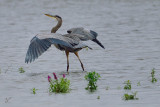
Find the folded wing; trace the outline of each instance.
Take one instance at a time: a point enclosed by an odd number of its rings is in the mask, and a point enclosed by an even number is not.
[[[82,27],[78,27],[80,28],[73,28],[66,31],[70,34],[77,34],[74,36],[76,36],[82,41],[92,40],[92,41],[96,43],[100,46],[105,49],[105,48],[99,40],[97,39],[98,33],[96,33],[96,32],[92,30],[85,29]]]

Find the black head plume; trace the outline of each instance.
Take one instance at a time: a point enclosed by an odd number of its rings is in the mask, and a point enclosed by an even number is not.
[[[60,19],[62,19],[60,16],[56,15],[54,16]]]

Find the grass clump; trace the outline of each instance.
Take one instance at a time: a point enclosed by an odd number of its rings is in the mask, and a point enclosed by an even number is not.
[[[95,72],[89,72],[85,75],[85,79],[89,82],[88,85],[85,89],[88,90],[92,91],[96,90],[98,86],[97,85],[96,83],[97,81],[100,77],[100,75],[94,71]]]
[[[21,68],[20,66],[19,70],[20,72],[18,73],[24,73],[25,71],[22,66]]]
[[[141,86],[140,80],[137,84],[137,86]]]
[[[125,81],[124,84],[126,84],[124,87],[125,90],[131,90],[131,81],[129,80]]]
[[[97,99],[100,99],[100,96],[97,96]]]
[[[157,82],[157,79],[155,77],[155,69],[153,67],[151,74],[152,79],[151,82],[153,83]]]
[[[109,90],[110,87],[108,86],[107,85],[106,90]]]
[[[137,96],[136,98],[137,92],[137,91],[131,94],[126,94],[128,93],[124,94],[123,99],[126,100],[138,100]]]
[[[125,93],[123,97],[124,100],[138,100],[138,98],[136,98],[137,92],[138,91],[134,92],[134,94],[132,91],[132,94]],[[131,90],[132,89],[131,85],[131,81],[129,80],[125,81],[124,84],[126,84],[124,87],[125,90]],[[140,85],[140,82],[136,83],[139,85]]]
[[[32,89],[31,89],[33,94],[36,94],[36,91],[39,89],[34,88]]]
[[[65,74],[63,74],[63,77],[59,79],[57,77],[55,73],[53,73],[54,77],[54,81],[48,74],[48,80],[50,84],[49,91],[49,92],[60,93],[65,93],[69,92],[70,88],[69,89],[70,83],[70,79],[69,81],[66,77],[65,79]]]

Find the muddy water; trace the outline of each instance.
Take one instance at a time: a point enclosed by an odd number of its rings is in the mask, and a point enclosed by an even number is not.
[[[159,100],[160,94],[160,13],[160,0],[99,0],[90,0],[86,1],[72,0],[68,1],[64,0],[9,0],[0,0],[0,69],[1,67],[0,76],[0,107],[26,107],[30,106],[35,107],[83,107],[107,107],[105,106],[114,107],[158,107],[160,104]],[[25,64],[24,61],[26,52],[31,38],[38,33],[48,33],[57,22],[54,20],[44,15],[45,13],[56,14],[60,15],[63,19],[63,26],[59,29],[58,33],[66,34],[66,30],[73,27],[83,27],[97,31],[99,35],[98,39],[103,43],[106,48],[105,50],[100,47],[96,44],[90,41],[87,44],[93,48],[93,50],[82,50],[79,54],[87,72],[94,70],[100,73],[101,79],[98,83],[98,90],[92,94],[83,89],[88,85],[84,79],[85,72],[82,72],[79,62],[73,54],[70,54],[70,74],[66,76],[71,80],[71,92],[67,94],[54,94],[50,95],[48,92],[48,86],[47,76],[52,74],[52,72],[56,72],[60,78],[66,71],[66,59],[65,54],[54,47],[51,48],[41,56],[34,62],[30,64]],[[126,101],[122,100],[123,94],[128,92],[123,90],[124,85],[123,82],[129,79],[132,83],[132,91],[127,93],[138,91],[137,96],[140,100]],[[157,83],[153,84],[149,81],[151,80],[150,73],[152,68],[155,68],[156,72]],[[18,70],[19,67],[22,67],[27,71],[21,75]],[[38,89],[37,94],[33,95],[31,92],[32,87]],[[142,86],[136,86],[139,81]],[[97,96],[101,96],[98,101]],[[105,87],[109,87],[108,91]]]

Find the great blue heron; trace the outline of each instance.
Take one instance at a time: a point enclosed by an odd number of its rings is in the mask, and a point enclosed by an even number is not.
[[[91,40],[95,42],[103,48],[105,49],[103,45],[96,39],[98,35],[95,31],[85,29],[81,27],[79,28],[74,28],[67,30],[68,34],[63,34],[65,35],[59,34],[57,34],[56,31],[61,27],[62,23],[62,19],[60,16],[56,15],[44,14],[47,16],[56,19],[58,22],[56,26],[52,28],[51,33],[49,34],[38,34],[34,37],[31,39],[30,43],[26,56],[25,61],[26,63],[30,62],[30,63],[36,59],[50,47],[52,46],[50,45],[55,45],[55,47],[62,51],[65,51],[67,59],[67,73],[69,69],[69,54],[70,52],[75,54],[78,58],[81,64],[82,70],[84,71],[83,63],[81,61],[79,57],[78,52],[79,51],[84,48],[88,47],[89,49],[93,49],[81,42],[84,41]]]

